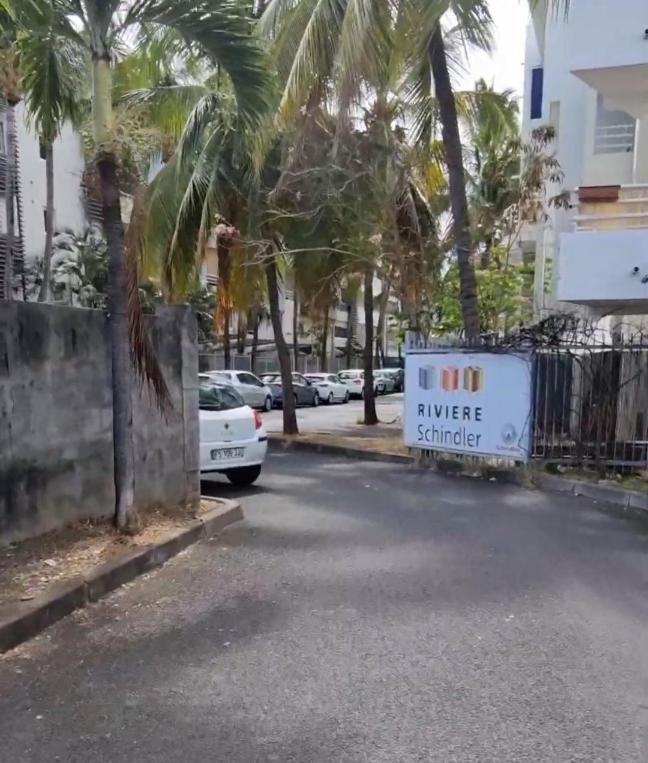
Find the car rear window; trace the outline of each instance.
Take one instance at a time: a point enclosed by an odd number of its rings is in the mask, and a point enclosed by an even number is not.
[[[236,409],[244,406],[245,404],[242,398],[235,389],[222,386],[206,385],[199,386],[199,409],[204,410],[219,411]]]

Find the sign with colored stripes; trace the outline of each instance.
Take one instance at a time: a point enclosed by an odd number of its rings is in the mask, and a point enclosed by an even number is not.
[[[531,359],[528,355],[447,350],[440,349],[432,351],[410,351],[406,358],[404,432],[406,445],[418,448],[498,457],[524,461],[529,458],[532,403],[532,384]]]

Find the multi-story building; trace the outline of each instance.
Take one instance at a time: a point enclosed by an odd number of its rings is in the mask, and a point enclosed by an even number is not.
[[[553,149],[564,173],[564,190],[571,192],[571,209],[549,210],[548,221],[526,230],[521,248],[535,252],[536,268],[535,306],[537,315],[556,308],[582,310],[591,316],[648,314],[648,6],[644,0],[571,0],[568,15],[553,12],[551,0],[542,0],[535,5],[527,33],[523,131],[528,136],[535,127],[551,124],[557,133]]]
[[[17,187],[14,202],[14,233],[15,237],[14,254],[28,266],[43,256],[45,239],[46,199],[45,154],[37,136],[27,123],[23,103],[16,107]],[[86,226],[82,185],[85,163],[81,138],[69,125],[65,125],[60,135],[54,143],[54,231],[72,231],[77,234],[82,234]],[[7,249],[7,213],[11,208],[7,203],[7,143],[6,104],[0,104],[0,294],[4,293],[4,284],[8,274],[5,266]]]

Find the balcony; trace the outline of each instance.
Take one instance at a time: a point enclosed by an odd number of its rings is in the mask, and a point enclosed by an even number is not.
[[[572,232],[562,234],[558,265],[556,298],[561,301],[587,306],[603,313],[632,314],[648,314],[648,185],[630,185],[578,189],[578,211],[574,218],[575,228]]]

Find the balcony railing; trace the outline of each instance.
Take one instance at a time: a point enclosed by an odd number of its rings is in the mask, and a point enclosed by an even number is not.
[[[606,125],[597,125],[595,131],[594,154],[622,153],[629,153],[634,150],[635,140],[635,123],[624,123],[626,124]]]
[[[8,166],[7,159],[5,155],[0,153],[0,194],[5,194],[7,189],[7,176]]]
[[[580,188],[578,194],[578,213],[573,217],[577,231],[628,229],[648,229],[648,184],[613,186],[605,188]]]

